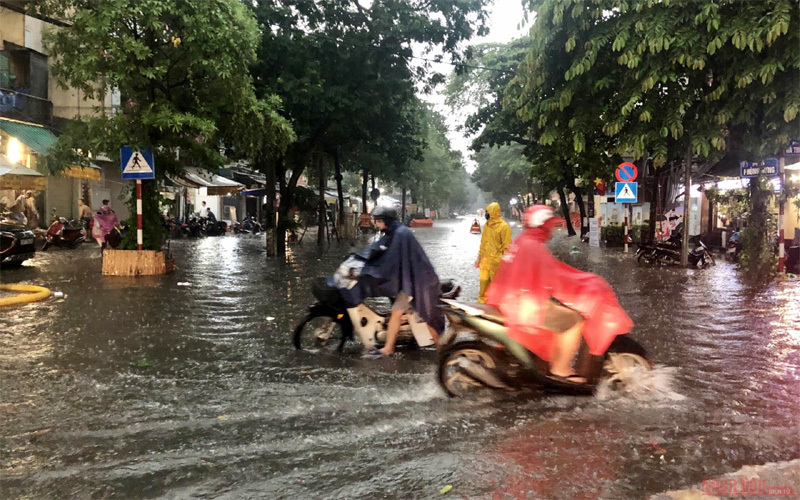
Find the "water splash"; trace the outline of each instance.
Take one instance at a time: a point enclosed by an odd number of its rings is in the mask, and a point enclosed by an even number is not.
[[[675,388],[675,380],[678,368],[661,365],[657,365],[650,371],[639,368],[630,368],[622,371],[615,381],[604,380],[600,383],[596,392],[596,398],[603,401],[622,399],[641,401],[673,402],[686,400],[686,396],[679,393]]]

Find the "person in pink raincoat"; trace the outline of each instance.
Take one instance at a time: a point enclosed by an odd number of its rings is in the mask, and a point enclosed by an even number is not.
[[[100,211],[93,215],[94,219],[94,224],[92,230],[92,235],[98,243],[101,248],[106,248],[106,238],[115,228],[118,224],[118,220],[115,213],[108,204],[103,204]]]
[[[486,303],[498,308],[505,317],[510,337],[549,363],[550,376],[563,382],[582,383],[587,381],[575,373],[571,365],[583,338],[586,342],[590,353],[596,356],[603,355],[616,336],[628,333],[634,324],[619,304],[609,284],[598,275],[581,271],[559,261],[551,254],[546,245],[556,221],[552,208],[541,204],[527,209],[523,217],[524,231],[513,243],[504,257],[496,275],[486,294]]]

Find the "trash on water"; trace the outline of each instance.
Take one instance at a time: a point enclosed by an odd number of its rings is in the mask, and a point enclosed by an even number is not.
[[[64,293],[60,291],[58,291],[53,293],[54,298],[62,298],[64,297]]]
[[[268,321],[272,321],[275,320],[275,317],[268,316],[267,318],[266,316],[266,320]]]
[[[452,490],[453,486],[451,485],[447,485],[442,488],[441,487],[440,494],[442,494],[443,495],[448,493],[448,492]]]
[[[179,282],[178,281],[177,286],[184,286],[184,287],[188,286],[192,286],[190,282]]]
[[[572,254],[575,254],[580,253],[580,252],[577,246],[573,245],[570,250],[571,255]]]
[[[221,421],[226,421],[230,419],[230,415],[226,414],[221,415],[217,416],[217,419]]]

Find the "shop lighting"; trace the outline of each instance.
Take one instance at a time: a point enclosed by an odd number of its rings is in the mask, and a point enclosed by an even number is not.
[[[12,164],[21,162],[22,158],[22,149],[21,144],[15,137],[11,137],[8,143],[7,148],[7,155]]]

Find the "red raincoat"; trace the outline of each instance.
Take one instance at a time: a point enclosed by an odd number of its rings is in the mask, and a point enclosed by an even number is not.
[[[555,333],[543,329],[544,314],[552,297],[582,314],[585,319],[583,334],[592,355],[602,355],[617,335],[628,333],[633,326],[633,322],[619,304],[613,291],[608,283],[598,275],[578,270],[557,260],[545,245],[550,233],[549,229],[539,227],[526,229],[512,244],[486,294],[486,304],[496,307],[504,314],[509,331],[509,336],[544,360],[549,361]]]

